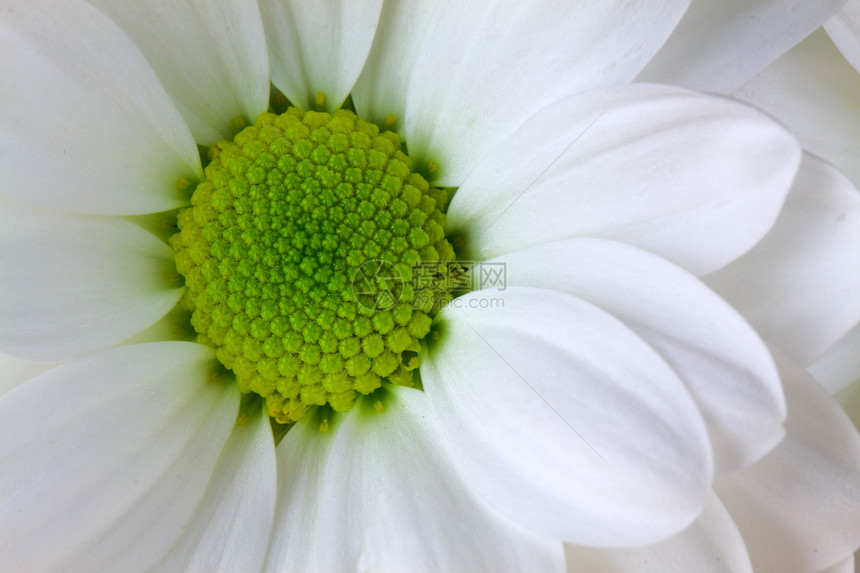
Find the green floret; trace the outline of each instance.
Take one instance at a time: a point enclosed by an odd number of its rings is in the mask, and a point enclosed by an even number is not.
[[[384,132],[345,109],[331,114],[289,108],[283,115],[264,113],[231,141],[213,145],[205,181],[196,188],[189,207],[178,214],[179,233],[170,238],[179,272],[185,277],[187,290],[182,303],[190,311],[199,342],[213,346],[220,361],[235,373],[241,391],[263,396],[268,413],[281,423],[297,422],[311,406],[326,405],[336,411],[350,410],[357,396],[373,393],[384,382],[413,386],[421,339],[429,332],[436,306],[426,301],[448,301],[446,275],[458,271],[443,230],[445,194],[411,171],[411,164],[396,133]],[[418,267],[432,267],[432,280],[419,283]]]

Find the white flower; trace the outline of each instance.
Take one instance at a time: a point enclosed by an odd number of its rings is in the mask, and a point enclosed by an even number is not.
[[[801,153],[795,138],[762,114],[729,100],[656,85],[628,85],[656,54],[684,13],[686,2],[562,6],[512,3],[492,11],[476,4],[303,2],[139,3],[83,2],[3,2],[0,20],[2,210],[0,214],[0,347],[5,353],[0,415],[0,552],[11,571],[348,571],[559,571],[601,561],[623,571],[644,559],[665,569],[680,553],[695,564],[712,551],[737,571],[768,557],[775,542],[796,541],[792,562],[812,571],[845,558],[858,545],[856,470],[808,464],[820,452],[858,462],[857,439],[828,399],[791,364],[808,346],[776,337],[779,375],[767,347],[744,319],[696,276],[733,298],[739,278],[758,272],[786,282],[773,308],[758,319],[756,302],[743,309],[761,330],[784,307],[807,309],[822,287],[799,279],[783,237],[795,235],[805,257],[818,222],[850,210],[847,232],[855,236],[857,203],[845,198],[845,178]],[[463,256],[507,267],[506,287],[466,293],[435,316],[440,340],[425,339],[420,369],[424,392],[386,384],[378,396],[381,413],[368,400],[326,420],[326,433],[313,412],[294,425],[275,449],[271,424],[216,367],[212,348],[176,339],[174,307],[184,291],[171,280],[173,253],[148,228],[155,213],[187,205],[175,181],[203,178],[197,148],[233,136],[235,116],[252,119],[268,105],[269,78],[295,105],[335,109],[350,93],[359,116],[402,133],[412,158],[437,176],[433,184],[459,187],[447,211],[447,233],[464,238]],[[822,499],[813,492],[779,516],[792,488],[822,483],[841,487],[837,510],[820,512],[803,504]],[[834,270],[854,254],[837,243],[822,247],[836,307],[857,277]],[[845,331],[831,312],[793,317],[819,348]],[[833,192],[815,216],[801,217],[810,187]],[[787,466],[806,469],[800,481],[780,475]],[[834,453],[821,449],[831,435],[844,440]],[[786,402],[798,411],[782,428]],[[771,296],[773,285],[761,280],[755,287]]]

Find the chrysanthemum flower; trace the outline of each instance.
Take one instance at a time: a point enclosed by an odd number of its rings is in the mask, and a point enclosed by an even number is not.
[[[302,2],[126,3],[5,2],[0,15],[3,207],[0,217],[0,349],[7,354],[0,406],[0,550],[8,569],[80,571],[559,571],[594,563],[665,556],[680,545],[694,561],[718,541],[719,553],[743,571],[761,503],[780,466],[806,463],[824,433],[843,435],[844,424],[807,384],[793,385],[791,357],[780,363],[789,404],[806,404],[782,434],[786,400],[771,353],[743,317],[696,277],[728,284],[783,232],[808,228],[788,205],[809,186],[839,187],[837,175],[802,156],[795,138],[761,113],[733,101],[655,85],[624,86],[641,72],[683,15],[687,2],[504,6]],[[802,544],[803,566],[830,566],[856,548],[859,523],[843,517],[856,486],[848,476],[838,511],[821,513],[812,530],[844,525],[818,558]],[[293,107],[269,112],[269,80]],[[430,286],[417,280],[425,264],[432,268]],[[844,249],[831,245],[832,260],[844,260]],[[454,279],[473,281],[462,294]]]

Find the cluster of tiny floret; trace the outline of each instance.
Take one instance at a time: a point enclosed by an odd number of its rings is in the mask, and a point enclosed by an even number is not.
[[[454,253],[444,234],[445,193],[414,172],[396,133],[384,132],[344,110],[331,114],[291,109],[280,115],[264,113],[232,140],[212,146],[205,180],[195,189],[190,206],[178,215],[179,232],[171,238],[178,270],[185,278],[186,293],[183,299],[200,342],[214,347],[221,363],[234,372],[241,391],[261,394],[270,415],[283,424],[299,420],[310,407],[327,404],[337,411],[349,410],[358,395],[371,393],[385,381],[406,386],[414,385],[421,340],[431,330],[432,299],[422,300],[412,283],[414,267],[429,261],[453,261]]]

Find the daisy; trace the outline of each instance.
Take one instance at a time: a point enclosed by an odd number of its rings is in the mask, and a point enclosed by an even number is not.
[[[0,402],[0,552],[11,571],[564,570],[566,552],[658,544],[746,499],[713,476],[775,475],[766,465],[784,434],[785,398],[771,353],[745,319],[698,279],[741,261],[782,227],[791,190],[832,175],[809,166],[793,136],[759,112],[728,100],[657,85],[627,85],[660,49],[684,13],[685,3],[559,7],[357,3],[324,5],[282,2],[156,5],[103,2],[6,2],[1,17],[4,115],[0,127],[3,210],[0,214],[0,350],[15,357]],[[460,294],[451,281],[503,264],[506,282]],[[440,265],[444,285],[433,284],[429,306],[412,283],[418,262]],[[856,548],[857,525],[849,522],[825,560]],[[268,113],[270,80],[294,107]],[[369,272],[362,266],[376,260],[395,268],[398,276]],[[797,418],[800,440],[814,433]],[[169,233],[174,210],[180,233]]]

